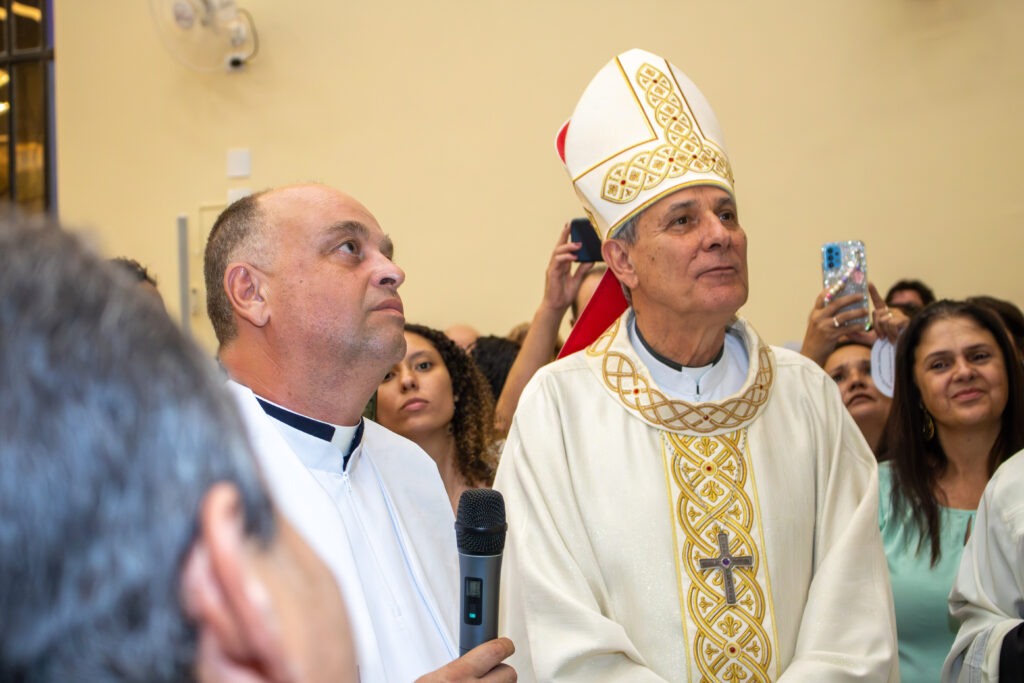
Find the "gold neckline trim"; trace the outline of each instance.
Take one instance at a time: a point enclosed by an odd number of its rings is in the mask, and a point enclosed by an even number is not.
[[[755,376],[742,393],[718,402],[692,403],[668,397],[655,386],[639,363],[632,358],[612,348],[623,324],[624,315],[614,323],[585,350],[588,357],[601,359],[601,372],[606,386],[624,406],[651,424],[670,431],[707,434],[744,428],[757,417],[760,409],[767,401],[774,377],[774,364],[770,348],[759,339],[756,357],[757,369]]]

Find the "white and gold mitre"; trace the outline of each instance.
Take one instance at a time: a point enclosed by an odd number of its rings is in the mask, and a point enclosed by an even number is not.
[[[607,238],[627,219],[673,191],[695,185],[716,185],[733,194],[733,176],[719,124],[708,102],[694,83],[683,73],[664,59],[641,49],[633,49],[618,56],[602,68],[589,84],[579,101],[572,116],[559,133],[557,146],[578,195],[602,238]]]

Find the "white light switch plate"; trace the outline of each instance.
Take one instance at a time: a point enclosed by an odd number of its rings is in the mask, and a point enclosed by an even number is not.
[[[250,176],[251,172],[251,150],[247,148],[227,149],[227,178],[246,178]]]

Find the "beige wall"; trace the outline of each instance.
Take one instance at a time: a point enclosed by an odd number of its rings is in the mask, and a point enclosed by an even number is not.
[[[59,208],[64,219],[94,229],[106,253],[132,255],[155,269],[170,310],[177,314],[176,214],[188,214],[198,243],[232,187],[256,189],[313,178],[345,189],[365,202],[395,240],[408,280],[403,289],[408,319],[442,327],[462,320],[499,335],[531,316],[542,291],[543,271],[561,222],[581,212],[553,149],[553,137],[592,75],[614,54],[638,46],[663,54],[689,74],[715,107],[728,141],[744,225],[749,235],[752,294],[744,312],[772,343],[801,338],[809,307],[820,286],[820,244],[829,240],[864,239],[871,277],[883,287],[900,276],[920,276],[946,297],[985,292],[1024,303],[1020,261],[1024,251],[1024,137],[1016,129],[1024,108],[1024,4],[1016,0],[782,0],[770,3],[735,0],[548,0],[240,1],[256,18],[263,50],[245,73],[196,73],[174,62],[156,37],[146,0],[70,0],[56,4],[56,87]],[[225,151],[236,146],[252,149],[252,178],[227,180]],[[192,280],[202,290],[197,244]]]

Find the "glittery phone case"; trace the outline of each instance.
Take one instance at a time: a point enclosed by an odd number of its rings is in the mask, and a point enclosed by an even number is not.
[[[857,240],[827,243],[822,246],[822,269],[824,286],[829,288],[829,300],[850,294],[861,294],[864,301],[841,308],[840,312],[868,306],[867,287],[868,283],[864,242]],[[861,325],[866,330],[869,326],[870,318],[865,316],[843,323],[847,325]]]

